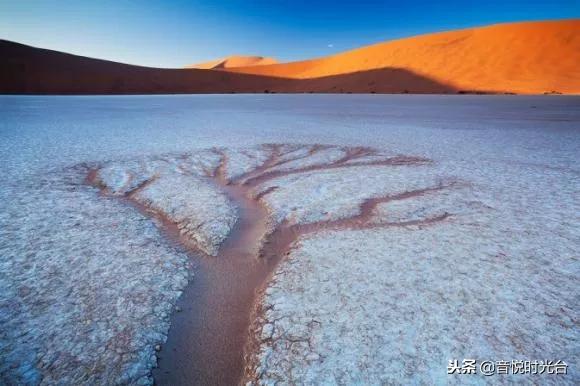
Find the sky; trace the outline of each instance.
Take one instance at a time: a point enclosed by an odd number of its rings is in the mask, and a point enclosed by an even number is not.
[[[102,0],[96,1],[72,0],[0,0],[0,38],[40,47],[92,57],[134,64],[158,67],[179,67],[235,54],[271,56],[281,61],[291,61],[323,56],[387,40],[426,33],[506,22],[574,18],[580,18],[580,0],[438,0],[352,1],[252,0]]]

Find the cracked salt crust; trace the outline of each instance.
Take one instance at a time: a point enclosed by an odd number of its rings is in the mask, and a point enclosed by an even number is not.
[[[151,384],[150,372],[156,363],[154,346],[164,341],[173,304],[179,296],[188,279],[187,256],[167,244],[151,222],[131,208],[109,199],[98,198],[95,189],[84,185],[87,169],[70,169],[48,177],[38,176],[34,183],[23,182],[19,190],[0,191],[2,206],[0,213],[0,287],[3,291],[0,306],[0,323],[2,327],[0,372],[2,381],[8,384]]]
[[[208,177],[212,175],[219,164],[221,157],[213,152],[205,151],[193,155],[178,157],[166,157],[160,162],[154,158],[137,165],[134,161],[110,163],[97,171],[96,181],[115,195],[129,194],[134,201],[161,214],[176,224],[181,234],[189,238],[205,253],[215,256],[222,242],[226,239],[237,220],[237,208],[217,186],[209,181]]]
[[[220,165],[221,159],[221,155],[211,150],[201,150],[183,157],[178,161],[179,167],[187,173],[194,174],[201,176],[212,176],[216,168]]]
[[[484,223],[467,225],[458,220],[420,229],[391,228],[387,230],[350,231],[319,234],[302,239],[287,261],[281,264],[264,295],[262,327],[258,333],[261,344],[253,381],[260,384],[356,384],[416,383],[421,384],[477,384],[487,382],[480,376],[451,378],[445,371],[449,358],[507,359],[512,358],[567,358],[571,366],[575,366],[575,321],[577,317],[575,288],[578,278],[573,269],[574,254],[563,246],[540,257],[536,251],[543,241],[523,245],[515,241],[508,230],[489,228]],[[545,376],[540,379],[546,384],[575,384],[576,370],[570,367],[570,377]],[[521,379],[495,376],[494,382],[509,383]]]
[[[291,175],[271,180],[259,186],[257,190],[262,191],[274,186],[279,187],[267,195],[264,200],[274,214],[275,220],[279,223],[285,220],[295,223],[308,223],[324,220],[332,220],[352,216],[357,214],[363,201],[369,198],[387,195],[392,195],[439,184],[447,177],[434,175],[430,166],[363,166],[344,169],[325,170]]]
[[[524,252],[514,240],[537,225],[532,221],[514,226],[497,214],[517,211],[513,200],[490,200],[481,187],[458,181],[443,168],[420,162],[416,164],[335,167],[334,163],[346,154],[345,149],[305,147],[309,152],[290,151],[300,159],[288,158],[294,167],[283,170],[287,175],[274,175],[256,187],[279,225],[285,220],[297,225],[342,219],[358,215],[364,202],[375,197],[394,197],[374,207],[369,226],[425,219],[452,212],[452,219],[441,224],[383,228],[362,231],[342,230],[310,234],[298,240],[288,259],[280,265],[263,295],[256,333],[260,346],[254,357],[250,383],[391,383],[404,378],[417,383],[457,382],[446,377],[445,364],[449,357],[513,358],[523,355],[532,358],[544,353],[565,358],[574,355],[567,343],[574,335],[557,329],[542,343],[532,339],[553,317],[565,329],[573,328],[573,296],[560,298],[560,305],[550,307],[558,288],[532,300],[540,303],[529,306],[531,292],[549,289],[550,285],[571,288],[576,278],[573,268],[562,263],[574,258],[565,242],[560,253],[546,260],[528,254],[543,245],[527,245]],[[230,232],[236,220],[236,208],[211,180],[223,161],[219,152],[206,152],[107,163],[97,171],[97,181],[114,195],[125,195],[177,223],[184,234],[194,239],[200,248],[213,255]],[[93,381],[150,383],[149,370],[155,363],[151,345],[163,340],[170,306],[179,292],[163,293],[167,300],[135,306],[149,269],[147,263],[138,271],[125,273],[126,286],[134,292],[126,303],[116,302],[138,315],[153,311],[156,334],[135,338],[151,329],[117,315],[125,329],[116,333],[105,323],[97,326],[101,344],[111,337],[115,341],[95,349],[96,356],[86,356],[87,344],[82,339],[67,353],[78,360],[105,361],[99,371],[91,372]],[[44,358],[42,346],[38,347],[42,360],[24,358],[28,351],[11,347],[14,375],[26,383],[55,380],[83,380],[88,370],[81,366],[77,373],[69,368],[71,360]],[[247,150],[221,150],[231,168],[238,158],[244,160],[231,179],[260,167],[271,156],[274,147],[255,148],[255,158],[246,155]],[[70,176],[45,184],[41,194],[57,197],[60,189],[80,194],[78,171],[69,171]],[[87,309],[82,310],[82,327],[101,320]],[[182,266],[183,276],[164,280],[177,288],[183,287],[186,275]],[[80,299],[93,307],[103,307],[100,300],[89,299],[81,290]],[[320,151],[330,169],[308,170],[311,165],[321,165]],[[553,214],[564,215],[562,206],[542,206]],[[75,318],[64,309],[55,312],[69,322]],[[562,237],[572,241],[577,235],[571,226]],[[55,291],[71,290],[57,280]],[[427,190],[424,194],[405,197],[406,192]],[[558,259],[557,269],[545,270],[547,265]],[[33,291],[26,286],[19,289],[26,297]],[[506,305],[519,298],[515,312]],[[54,321],[30,318],[34,321],[55,325]],[[548,318],[533,315],[540,308]],[[125,364],[113,369],[106,367],[116,362]],[[497,311],[509,322],[497,321]],[[527,282],[536,273],[542,280]],[[524,281],[514,270],[526,272]],[[263,174],[276,169],[280,164],[264,170]],[[86,213],[75,218],[85,222]],[[477,327],[477,334],[469,334],[472,327]],[[30,363],[40,363],[40,372]],[[82,198],[93,203],[94,196]],[[78,182],[66,185],[67,178]],[[500,306],[491,303],[494,295]],[[70,277],[83,277],[80,271]]]
[[[283,171],[317,165],[327,164],[337,160],[346,155],[344,149],[333,147],[329,147],[318,149],[315,147],[307,147],[302,151],[296,151],[289,154],[287,156],[294,155],[298,159],[291,159],[275,167],[271,168],[271,170],[278,170]],[[285,161],[283,157],[281,161]]]
[[[210,255],[215,256],[222,242],[226,239],[237,220],[237,209],[224,193],[205,179],[173,173],[166,173],[161,175],[145,187],[135,193],[132,197],[135,201],[162,214],[177,224],[181,234],[194,240],[197,246]]]
[[[261,165],[266,161],[268,154],[262,146],[256,146],[255,148],[237,149],[228,149],[224,150],[224,153],[227,158],[226,172],[225,177],[229,180],[237,178],[255,169]]]
[[[0,191],[0,380],[24,384],[101,383],[150,383],[149,369],[155,363],[154,346],[163,342],[168,326],[168,314],[187,278],[187,257],[168,244],[149,220],[113,199],[98,197],[95,190],[81,184],[87,170],[62,172],[63,165],[145,156],[148,177],[166,162],[155,154],[191,152],[192,147],[250,146],[264,141],[356,144],[377,146],[399,153],[424,155],[435,160],[433,175],[457,177],[471,186],[378,205],[373,222],[393,221],[449,211],[455,215],[438,226],[346,231],[310,235],[298,242],[288,261],[280,266],[270,288],[265,291],[264,310],[273,301],[280,305],[266,312],[271,318],[258,333],[262,336],[257,383],[337,383],[354,379],[362,383],[375,383],[405,375],[417,383],[486,383],[481,378],[452,378],[444,374],[448,359],[491,355],[490,359],[563,359],[569,363],[569,376],[531,379],[544,384],[578,384],[578,247],[580,243],[578,187],[578,118],[576,98],[492,97],[300,96],[271,97],[148,97],[104,98],[0,97],[0,156],[5,174]],[[299,339],[273,346],[267,338],[287,330]],[[116,174],[118,193],[139,186],[138,180],[128,184],[126,175]],[[310,202],[300,209],[305,220],[324,216]],[[207,150],[207,169],[217,166],[220,157]],[[280,218],[286,218],[292,211],[280,204]],[[521,381],[495,377],[492,382]],[[174,171],[187,163],[175,160]],[[228,134],[216,137],[216,129]],[[206,173],[200,166],[194,174]]]
[[[460,215],[463,217],[470,213],[479,212],[483,212],[487,209],[484,204],[471,194],[473,188],[467,185],[455,184],[453,189],[447,189],[435,192],[429,192],[421,196],[404,199],[380,204],[375,208],[373,221],[378,224],[385,222],[416,221],[426,218],[440,216],[446,213],[453,213],[457,215],[458,208],[461,208]]]
[[[511,165],[482,163],[465,171],[452,164],[385,169],[383,189],[389,192],[420,188],[417,184],[427,181],[438,184],[441,176],[460,176],[459,184],[451,179],[452,188],[379,204],[373,212],[373,223],[414,220],[451,212],[452,217],[446,221],[428,226],[410,226],[356,231],[348,230],[311,234],[297,241],[288,259],[279,266],[272,280],[262,294],[261,311],[254,332],[260,349],[254,357],[248,382],[259,384],[397,384],[401,382],[423,384],[485,384],[491,379],[480,376],[449,376],[446,371],[448,359],[509,360],[565,360],[569,366],[567,376],[544,375],[536,379],[543,384],[578,384],[577,321],[580,317],[577,286],[580,279],[578,267],[578,249],[580,234],[576,213],[580,213],[580,203],[576,198],[578,180],[565,172],[522,167],[515,174]],[[317,190],[317,186],[334,186],[332,172],[316,175],[310,191],[302,191],[304,176],[280,183],[284,187],[268,195],[269,202],[285,216],[290,212],[302,213],[299,222],[322,218],[321,208],[334,201],[341,189]],[[522,382],[521,376],[495,376],[492,381],[501,384]],[[301,203],[283,204],[298,191],[309,199]],[[345,195],[356,195],[346,183]],[[356,174],[344,179],[357,181]],[[360,182],[361,190],[369,189]]]

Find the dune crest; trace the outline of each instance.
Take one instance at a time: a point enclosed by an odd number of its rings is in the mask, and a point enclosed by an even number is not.
[[[429,34],[380,43],[322,58],[282,64],[257,67],[253,66],[230,69],[235,72],[267,76],[300,79],[311,79],[388,68],[401,69],[452,87],[458,90],[491,92],[542,93],[554,91],[564,93],[580,93],[580,19],[567,20],[500,24],[477,28]]]
[[[206,69],[227,69],[231,68],[255,66],[278,64],[279,63],[276,59],[271,57],[255,56],[243,56],[236,55],[232,56],[229,56],[225,58],[215,60],[186,66],[185,68]]]

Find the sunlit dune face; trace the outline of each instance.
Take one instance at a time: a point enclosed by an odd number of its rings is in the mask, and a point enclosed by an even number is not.
[[[458,90],[474,91],[529,93],[541,93],[553,91],[565,93],[580,93],[580,20],[504,24],[478,28],[425,35],[382,43],[323,58],[298,62],[265,66],[238,67],[229,71],[291,78],[306,79],[386,68],[402,69],[430,79]]]
[[[276,59],[270,57],[254,56],[230,56],[225,58],[207,62],[186,66],[186,68],[209,69],[224,69],[253,66],[270,65],[279,63]]]

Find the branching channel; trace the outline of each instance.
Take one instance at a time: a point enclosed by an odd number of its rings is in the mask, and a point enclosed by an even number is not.
[[[156,218],[166,233],[189,251],[197,264],[195,275],[179,301],[184,312],[174,315],[168,341],[159,354],[159,369],[154,372],[156,384],[170,384],[176,381],[172,374],[178,371],[181,382],[198,383],[238,383],[244,376],[244,352],[257,349],[250,332],[255,328],[257,295],[267,284],[281,259],[288,254],[302,236],[322,231],[418,226],[429,226],[447,220],[452,214],[444,213],[436,216],[395,222],[378,222],[374,216],[378,206],[386,203],[414,198],[453,188],[453,183],[442,184],[401,193],[367,198],[359,206],[358,213],[344,218],[303,223],[286,220],[276,223],[268,202],[269,195],[285,188],[282,180],[266,185],[287,176],[296,176],[355,168],[376,167],[413,167],[429,165],[432,161],[420,157],[386,154],[368,147],[340,147],[325,145],[266,144],[256,149],[236,150],[217,148],[201,152],[177,156],[165,156],[148,161],[113,163],[91,171],[87,181],[101,189],[102,194],[122,198],[148,216]],[[183,357],[194,364],[183,365]]]

